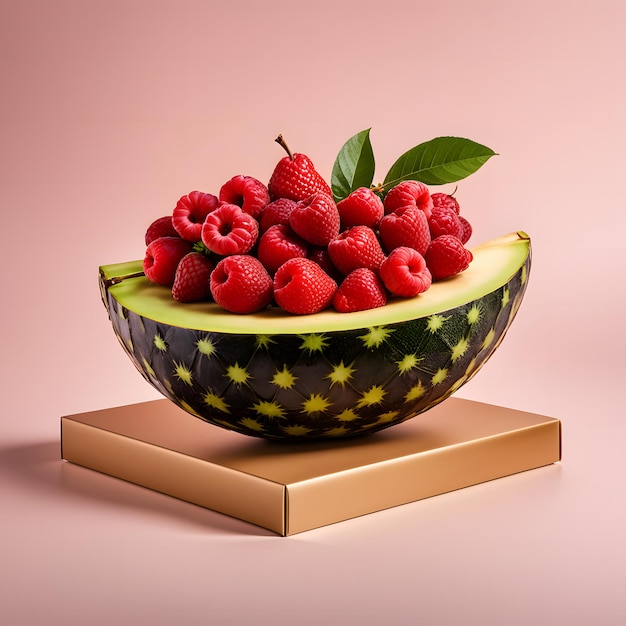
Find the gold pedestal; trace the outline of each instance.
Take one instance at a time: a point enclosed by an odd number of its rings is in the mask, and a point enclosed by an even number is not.
[[[363,438],[313,443],[282,443],[247,437],[204,422],[188,414],[166,399],[61,417],[62,459],[230,515],[286,536],[553,463],[561,459],[561,431],[558,419],[451,397],[429,411],[406,422]]]

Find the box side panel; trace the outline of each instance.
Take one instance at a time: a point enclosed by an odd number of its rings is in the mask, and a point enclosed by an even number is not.
[[[285,531],[285,489],[283,485],[212,463],[205,460],[87,425],[68,418],[61,419],[62,458],[68,461],[246,521],[284,535]]]
[[[287,535],[292,534],[440,494],[560,461],[560,421],[551,419],[545,423],[515,431],[403,457],[300,483],[287,486]]]

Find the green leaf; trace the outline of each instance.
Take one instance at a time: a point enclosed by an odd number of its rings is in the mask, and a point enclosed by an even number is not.
[[[331,187],[335,201],[338,202],[346,197],[353,191],[361,187],[370,187],[374,178],[375,162],[373,152],[369,137],[370,129],[366,129],[353,136],[343,145],[338,154],[333,167],[331,177]]]
[[[468,139],[456,137],[439,137],[418,145],[406,152],[395,161],[383,182],[386,191],[392,186],[404,180],[417,180],[429,185],[439,185],[458,181],[477,171],[487,160],[496,154],[492,149]]]

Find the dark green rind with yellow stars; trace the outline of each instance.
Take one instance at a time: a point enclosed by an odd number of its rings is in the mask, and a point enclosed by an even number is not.
[[[140,261],[100,267],[100,290],[115,333],[132,362],[150,384],[184,410],[207,422],[248,435],[273,439],[305,440],[337,438],[368,434],[405,421],[443,401],[474,376],[499,345],[517,313],[527,286],[531,260],[530,238],[524,232],[515,232],[473,248],[474,260],[466,271],[446,281],[437,282],[417,298],[394,300],[379,309],[346,314],[330,311],[308,316],[291,316],[274,307],[257,314],[240,316],[224,312],[213,303],[181,304],[174,301],[169,289],[153,285],[142,274]]]

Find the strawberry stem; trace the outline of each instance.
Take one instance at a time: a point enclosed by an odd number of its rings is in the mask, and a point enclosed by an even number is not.
[[[275,140],[287,153],[291,161],[295,160],[291,151],[285,141],[281,133]]]

